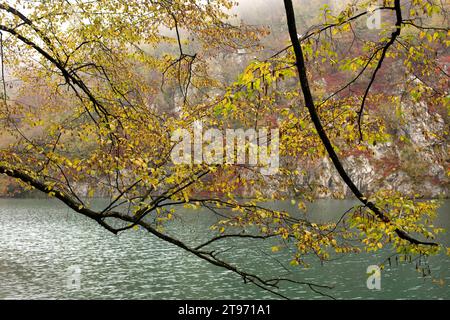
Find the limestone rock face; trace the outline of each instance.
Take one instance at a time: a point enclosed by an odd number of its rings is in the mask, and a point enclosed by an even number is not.
[[[396,190],[408,195],[419,195],[430,198],[441,197],[448,197],[449,181],[446,171],[449,165],[448,152],[448,138],[442,138],[442,132],[449,130],[442,116],[437,113],[431,113],[425,103],[409,104],[402,105],[402,116],[405,122],[398,125],[400,129],[394,134],[403,137],[409,142],[404,145],[397,144],[390,142],[371,147],[371,156],[363,155],[352,155],[342,159],[344,166],[355,183],[363,193],[370,194],[382,188]],[[324,187],[318,192],[317,197],[327,197],[337,193],[346,196],[351,196],[350,190],[343,184],[337,172],[328,158],[323,158],[316,167],[308,172],[308,184],[317,183]]]

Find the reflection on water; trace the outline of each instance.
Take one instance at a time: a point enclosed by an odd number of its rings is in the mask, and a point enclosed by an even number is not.
[[[72,212],[54,200],[4,200],[0,201],[0,299],[230,299],[254,299],[275,298],[272,295],[242,281],[235,274],[213,266],[187,253],[142,231],[130,231],[117,236],[110,234],[94,222]],[[224,249],[232,247],[226,254],[226,258],[263,276],[288,274],[297,279],[321,284],[334,285],[334,289],[326,292],[337,298],[356,299],[450,299],[450,258],[444,255],[429,258],[431,276],[424,277],[417,271],[414,263],[394,264],[382,271],[381,290],[373,292],[366,287],[366,270],[369,265],[378,264],[392,253],[384,248],[375,254],[350,255],[321,265],[315,262],[308,270],[290,267],[286,270],[280,265],[287,252],[271,253],[271,243],[248,240],[244,243],[229,241],[220,244]],[[207,236],[197,230],[207,230],[207,226],[214,218],[205,212],[187,212],[183,219],[169,226],[167,230],[193,243],[198,243]],[[352,201],[321,201],[310,208],[308,214],[311,219],[321,220],[334,218],[351,206]],[[282,288],[283,293],[293,298],[311,299],[323,297],[302,286],[289,284]],[[67,287],[68,269],[76,267],[81,269],[79,290]],[[450,229],[449,201],[440,210],[438,225]],[[450,238],[448,234],[439,240],[449,246]],[[288,207],[288,204],[274,203],[276,207]]]

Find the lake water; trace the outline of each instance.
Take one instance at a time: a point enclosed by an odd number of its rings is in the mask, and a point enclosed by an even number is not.
[[[0,299],[272,299],[276,297],[250,284],[246,284],[235,274],[214,266],[142,231],[129,231],[118,236],[109,233],[93,221],[74,213],[55,200],[21,199],[0,199]],[[384,248],[375,254],[348,255],[321,265],[314,261],[309,269],[294,267],[283,268],[279,262],[286,262],[286,252],[271,253],[272,243],[246,239],[244,242],[230,241],[221,243],[222,248],[233,248],[224,254],[228,260],[264,276],[286,274],[299,280],[334,286],[332,290],[323,291],[339,299],[450,299],[450,257],[443,254],[427,259],[432,275],[424,277],[422,273],[417,271],[415,262],[386,265],[381,278],[381,290],[369,290],[366,285],[368,266],[378,264],[392,254],[390,248]],[[169,224],[167,231],[191,243],[199,243],[207,236],[204,231],[214,218],[205,211],[183,213],[183,220]],[[309,208],[308,214],[313,220],[334,219],[351,206],[353,201],[327,201],[320,201]],[[282,286],[282,293],[296,299],[324,298],[306,287],[295,284]],[[450,202],[446,201],[441,208],[437,225],[450,229]],[[74,266],[81,271],[79,289],[67,286],[68,270]],[[450,246],[450,238],[448,233],[440,238],[440,242]],[[288,208],[291,204],[277,203],[271,206]]]

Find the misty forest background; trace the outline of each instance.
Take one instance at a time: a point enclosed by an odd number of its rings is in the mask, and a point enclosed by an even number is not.
[[[438,81],[438,73],[449,73],[450,54],[447,47],[442,46],[435,71],[428,77],[406,76],[401,72],[392,72],[401,69],[401,61],[386,59],[371,89],[372,94],[383,93],[401,97],[400,107],[393,107],[389,101],[379,101],[369,104],[368,108],[374,116],[385,119],[386,131],[390,136],[390,142],[374,144],[368,149],[351,148],[342,153],[341,157],[352,178],[363,193],[372,193],[380,189],[393,189],[410,196],[419,195],[427,198],[448,197],[449,178],[446,172],[449,168],[448,151],[448,135],[449,119],[448,106],[423,97],[421,92],[411,89],[419,82],[437,92],[446,91],[447,82]],[[225,83],[232,83],[252,60],[269,58],[289,42],[283,2],[272,0],[256,0],[252,1],[241,1],[238,6],[232,9],[236,15],[231,22],[238,25],[242,22],[247,25],[265,28],[266,33],[262,38],[262,46],[233,49],[229,47],[218,48],[212,66],[213,75]],[[298,169],[302,172],[291,191],[292,195],[304,194],[306,190],[312,190],[312,197],[350,197],[351,193],[342,181],[327,156],[320,159],[306,155],[298,162]],[[301,32],[307,32],[310,27],[325,22],[319,17],[326,4],[331,12],[337,12],[345,6],[345,2],[336,0],[295,0],[298,27]],[[9,100],[30,108],[44,104],[48,95],[44,86],[39,90],[29,88],[13,76],[6,67],[5,77]],[[325,57],[326,62],[320,73],[311,73],[311,82],[323,88],[323,95],[336,91],[340,84],[351,79],[349,73],[328,61],[330,57]],[[148,105],[161,111],[177,116],[183,99],[182,94],[176,84],[166,83],[163,93],[146,97]],[[26,190],[12,178],[0,176],[0,197],[34,197],[45,196],[38,192]],[[343,54],[347,50],[353,54],[361,52],[365,41],[340,39],[340,47],[336,50]],[[369,79],[370,72],[345,93],[349,96],[362,96]],[[376,41],[379,35],[361,23],[355,27],[361,38]],[[158,49],[147,48],[149,53],[157,55],[171,50],[166,44]],[[0,148],[7,146],[11,139],[0,132]],[[149,82],[160,81],[161,75],[149,72],[146,76]],[[81,183],[74,186],[78,193],[87,195],[88,188]],[[33,128],[24,127],[24,134],[33,138]],[[383,13],[382,22],[389,23],[394,18]],[[252,190],[240,189],[241,196],[251,196]],[[184,50],[188,52],[194,52],[193,43],[187,43]],[[42,122],[46,121],[53,114],[42,114]],[[279,101],[278,107],[283,110],[285,101]],[[96,196],[105,196],[101,190],[96,190]],[[430,26],[440,21],[429,21]],[[20,127],[21,119],[17,118],[17,123]],[[173,35],[173,31],[166,30],[168,34]],[[274,122],[278,119],[264,119]],[[174,54],[178,48],[173,47]]]

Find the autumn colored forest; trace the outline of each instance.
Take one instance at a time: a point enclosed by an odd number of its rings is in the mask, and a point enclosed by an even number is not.
[[[386,58],[371,88],[372,97],[366,102],[372,116],[383,120],[383,133],[390,138],[385,142],[371,141],[369,148],[361,148],[358,144],[344,149],[341,156],[353,170],[352,175],[363,191],[373,192],[381,188],[399,189],[410,196],[418,194],[422,197],[431,198],[448,197],[449,172],[448,151],[448,135],[449,121],[448,100],[435,100],[436,96],[448,90],[448,73],[450,54],[446,43],[440,40],[440,32],[420,32],[416,35],[420,44],[431,46],[436,53],[432,67],[423,64],[422,53],[411,50],[406,58],[408,65],[392,56]],[[255,3],[244,1],[230,11],[237,15],[231,19],[235,24],[243,23],[255,29],[250,32],[258,33],[258,40],[251,39],[247,45],[228,44],[215,48],[210,58],[211,76],[225,85],[231,85],[252,61],[267,59],[289,42],[282,2],[260,0]],[[335,37],[336,43],[331,42],[321,49],[326,52],[308,52],[313,63],[322,65],[315,72],[311,72],[311,80],[317,87],[317,94],[325,96],[335,93],[345,81],[349,81],[362,63],[367,42],[379,39],[379,34],[367,28],[363,22],[351,26],[361,39],[356,38],[349,32],[342,34],[330,31],[330,42]],[[344,185],[326,157],[310,156],[316,151],[312,148],[306,148],[295,166],[304,174],[288,192],[294,196],[314,187],[313,197],[352,197],[351,193]],[[11,102],[33,110],[37,106],[62,101],[51,101],[51,88],[44,84],[22,82],[13,69],[5,67],[5,81],[8,98]],[[298,1],[297,13],[299,32],[307,33],[312,27],[328,21],[326,15],[333,15],[346,6],[340,1]],[[156,94],[152,92],[143,96],[146,105],[171,115],[179,116],[183,97],[176,83],[170,82],[164,84],[164,90]],[[17,180],[1,176],[0,195],[4,197],[42,197],[39,192],[26,190]],[[368,73],[359,80],[338,94],[342,101],[355,99],[362,96],[369,80]],[[162,74],[136,66],[136,71],[144,74],[144,80],[149,83],[160,83]],[[143,50],[149,54],[164,55],[177,49],[165,44],[156,48],[143,46]],[[32,136],[40,133],[37,126],[23,125],[24,134]],[[278,99],[276,107],[280,114],[289,108],[289,101]],[[273,112],[263,115],[263,120],[276,124],[280,118]],[[53,113],[41,113],[38,120],[44,122],[53,117]],[[184,46],[186,52],[196,52],[195,44],[187,42]],[[429,25],[442,23],[438,15],[427,19]],[[2,134],[1,145],[5,146],[12,141],[8,134]],[[383,13],[383,23],[393,23],[394,17]],[[251,191],[241,187],[238,192],[243,196],[248,196]],[[107,190],[96,190],[98,196],[107,195]],[[415,72],[407,75],[401,71],[407,68]],[[286,87],[295,86],[295,82],[281,84]],[[15,120],[20,127],[23,120],[16,116]],[[88,193],[86,186],[80,186],[81,192]],[[354,128],[351,124],[346,130],[351,133]]]

